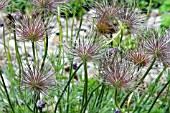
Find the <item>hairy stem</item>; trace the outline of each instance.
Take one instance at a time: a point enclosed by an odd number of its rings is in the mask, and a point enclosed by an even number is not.
[[[118,108],[121,113],[125,113],[124,112],[119,105],[117,99],[117,88],[115,89],[114,98],[115,104],[117,108]]]
[[[35,44],[36,43],[32,42],[32,49],[33,53],[34,65],[35,66],[33,70],[34,70],[34,74],[35,73],[36,65],[36,59],[35,48]]]
[[[43,70],[43,69],[47,55],[48,49],[48,34],[46,32],[46,36],[45,47],[45,51],[42,64],[41,65],[41,70]]]
[[[82,105],[82,109],[85,104],[86,102],[87,104],[88,96],[88,76],[87,67],[87,63],[88,62],[84,61],[84,89],[83,94]],[[85,112],[85,109],[84,110]]]

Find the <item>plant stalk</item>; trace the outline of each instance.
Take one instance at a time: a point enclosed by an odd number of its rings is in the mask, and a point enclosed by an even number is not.
[[[170,79],[164,86],[158,94],[151,106],[148,111],[148,113],[150,113],[150,112],[152,109],[157,100],[161,94],[163,92],[170,82]]]
[[[142,83],[145,78],[152,68],[156,60],[156,57],[154,57],[154,58],[147,70],[144,74],[140,81],[139,82],[135,87],[134,90]],[[120,107],[122,108],[125,102],[129,96],[132,92],[132,91],[127,94],[122,102]]]
[[[76,73],[83,64],[84,63],[81,63],[71,76],[63,90],[55,106],[55,108],[54,113],[58,112],[57,111],[57,107],[60,102],[61,99],[66,90],[70,83],[72,79]]]
[[[120,110],[121,113],[125,113],[124,112],[119,105],[117,101],[117,88],[115,89],[114,98],[116,107]]]
[[[7,98],[9,104],[13,113],[15,113],[15,112],[12,105],[9,95],[7,89],[7,87],[6,87],[4,79],[2,75],[2,70],[0,68],[0,74],[3,85]]]
[[[83,106],[87,103],[88,99],[88,76],[87,67],[87,63],[88,62],[84,61],[84,89],[83,93],[82,106],[83,109]],[[85,112],[85,109],[84,110]]]

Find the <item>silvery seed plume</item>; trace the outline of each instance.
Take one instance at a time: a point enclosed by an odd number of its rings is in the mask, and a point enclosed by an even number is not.
[[[104,43],[104,41],[99,39],[97,36],[92,36],[88,35],[87,37],[78,37],[77,41],[74,43],[76,43],[74,47],[74,44],[73,46],[69,46],[69,44],[65,44],[66,52],[71,55],[71,57],[77,60],[81,61],[85,61],[89,62],[87,61],[99,60],[102,56],[104,54],[105,48],[103,47]]]
[[[41,70],[40,71],[40,67],[38,64],[36,68],[34,65],[30,66],[27,67],[29,68],[27,68],[22,72],[21,81],[21,88],[23,89],[27,89],[35,94],[39,94],[40,93],[44,94],[48,94],[49,89],[50,90],[54,90],[55,88],[56,81],[55,80],[55,73],[54,73],[50,64],[45,64],[44,68]]]
[[[119,58],[117,55],[113,57],[107,58],[103,61],[102,62],[101,72],[101,76],[106,83],[114,87],[119,89],[123,89],[132,90],[137,83],[138,77],[137,68],[127,61],[123,59]]]
[[[135,65],[140,67],[144,67],[147,66],[147,63],[148,65],[151,59],[149,55],[145,52],[144,48],[140,47],[139,47],[134,50],[132,50],[128,51],[128,57],[127,55],[128,60],[129,60]]]
[[[16,33],[18,36],[19,37],[20,37],[19,41],[23,41],[23,42],[28,41],[37,42],[35,41],[40,41],[44,40],[45,36],[45,32],[46,30],[44,26],[45,26],[43,21],[42,20],[40,16],[34,18],[30,17],[32,16],[24,15],[22,19],[19,20],[21,21],[16,21]]]
[[[144,23],[146,19],[146,18],[145,16],[140,14],[139,11],[137,11],[131,8],[125,8],[125,6],[119,10],[117,16],[118,14],[118,21],[122,24],[120,25],[128,31],[128,33],[133,34],[137,34],[141,31],[146,28]]]
[[[36,6],[36,7],[38,11],[47,13],[48,12],[54,12],[59,4],[64,3],[66,3],[71,0],[33,0],[33,5]]]
[[[152,55],[150,56],[154,57],[163,63],[169,66],[170,66],[170,59],[169,61],[170,57],[170,32],[167,30],[162,33],[162,35],[159,34],[157,30],[151,29],[149,30],[148,30],[146,34],[143,35],[144,41],[144,49],[146,50],[147,54]]]
[[[118,30],[118,23],[116,21],[117,13],[120,8],[119,5],[114,5],[116,4],[110,5],[109,5],[106,3],[100,4],[96,2],[95,3],[95,7],[94,7],[96,11],[96,17],[95,15],[96,21],[96,31],[100,34],[104,35],[114,33]]]

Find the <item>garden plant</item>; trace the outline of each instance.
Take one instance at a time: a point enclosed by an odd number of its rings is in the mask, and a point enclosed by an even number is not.
[[[1,54],[0,73],[0,113],[90,113],[170,113],[170,34],[169,25],[164,23],[158,28],[147,25],[151,10],[151,8],[160,5],[160,2],[154,5],[153,1],[149,0],[147,7],[142,7],[143,3],[147,3],[146,0],[141,1],[137,0],[0,0],[0,11],[2,15],[0,22],[1,31],[0,38],[0,50]],[[82,35],[84,20],[84,16],[89,10],[93,11],[92,19],[87,21],[92,21],[91,26]],[[152,73],[155,68],[160,70],[156,73]],[[50,41],[52,37],[57,37],[51,42]],[[163,10],[165,4],[163,4],[160,9]],[[50,48],[52,43],[55,48]],[[150,78],[151,73],[155,78]],[[63,18],[65,21],[63,24]]]

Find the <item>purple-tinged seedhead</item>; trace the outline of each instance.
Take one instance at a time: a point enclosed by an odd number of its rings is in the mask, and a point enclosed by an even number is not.
[[[19,41],[30,41],[34,42],[38,41],[42,41],[45,37],[44,37],[46,29],[45,30],[45,26],[41,18],[42,17],[31,18],[33,17],[27,16],[25,14],[21,20],[16,22],[16,34],[20,37]]]
[[[130,60],[133,64],[137,66],[142,67],[147,66],[145,65],[149,64],[150,60],[151,60],[149,56],[144,50],[144,48],[140,47],[135,50],[130,50],[128,53],[128,60]]]
[[[140,14],[139,11],[135,11],[135,10],[131,8],[126,8],[125,7],[121,8],[118,12],[117,17],[118,15],[118,20],[121,24],[122,27],[128,31],[128,33],[133,34],[138,34],[147,27],[146,26],[144,23],[146,19],[146,16]]]
[[[137,75],[136,67],[132,65],[127,61],[119,58],[116,56],[108,58],[107,58],[103,61],[101,65],[102,65],[101,70],[101,76],[107,84],[108,84],[116,88],[121,89],[126,89],[131,90],[136,85],[137,81],[140,78],[137,78],[138,74]]]
[[[45,66],[43,70],[40,70],[39,64],[38,67],[32,66],[33,67],[28,67],[28,69],[26,69],[22,72],[21,81],[21,88],[23,89],[27,89],[32,92],[37,94],[41,93],[44,94],[48,94],[48,90],[54,90],[55,88],[55,82],[56,84],[55,78],[55,74],[52,69],[50,65],[49,64],[45,64]]]
[[[158,32],[158,31],[151,29],[153,30],[149,30],[146,35],[145,34],[143,38],[145,38],[144,41],[144,47],[146,52],[153,57],[157,58],[158,60],[167,65],[170,66],[170,59],[169,61],[170,57],[170,32],[168,31],[163,32],[161,36]]]
[[[86,62],[90,61],[97,60],[101,59],[104,53],[105,49],[103,46],[104,45],[104,41],[102,39],[102,41],[97,37],[93,36],[95,37],[91,36],[93,37],[89,36],[86,36],[88,37],[79,37],[75,45],[77,46],[73,47],[75,46],[71,47],[70,48],[69,44],[65,44],[66,52],[70,54],[72,58],[73,58],[79,61],[88,61]]]

